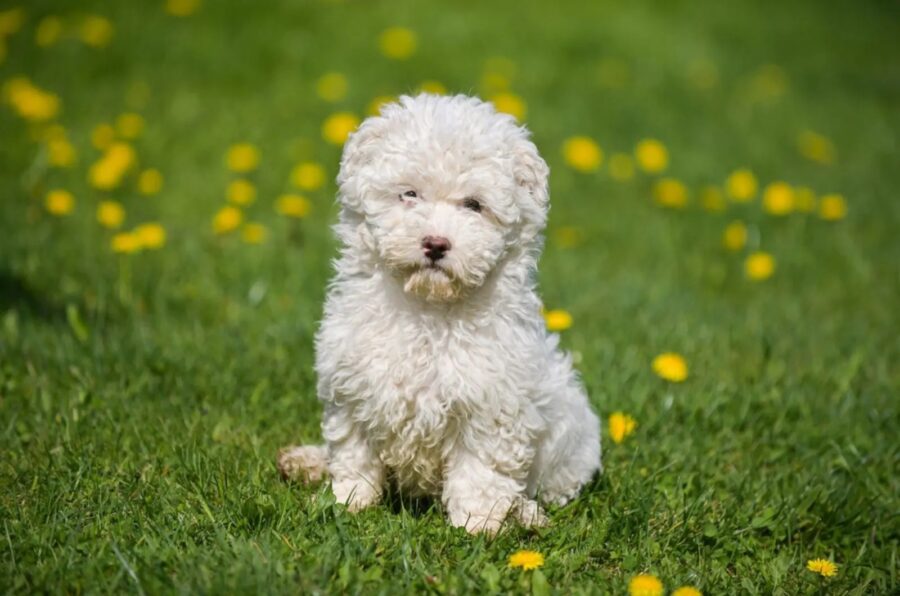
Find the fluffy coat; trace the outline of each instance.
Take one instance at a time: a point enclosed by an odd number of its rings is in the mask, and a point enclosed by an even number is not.
[[[341,214],[335,229],[341,245],[316,342],[317,393],[324,406],[322,430],[326,445],[287,448],[278,462],[284,476],[312,481],[330,475],[334,497],[355,512],[378,502],[389,480],[408,493],[439,496],[451,523],[473,532],[496,532],[509,515],[529,526],[547,521],[538,502],[565,504],[601,469],[599,424],[568,356],[558,349],[558,336],[547,333],[534,280],[548,209],[548,169],[524,127],[475,97],[421,95],[384,107],[380,116],[368,118],[346,143],[338,177]],[[446,241],[447,250],[436,259],[426,243],[431,237]]]

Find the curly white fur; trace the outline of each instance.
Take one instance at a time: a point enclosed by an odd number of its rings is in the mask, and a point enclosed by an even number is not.
[[[546,332],[534,279],[548,207],[547,167],[525,129],[481,100],[463,96],[445,97],[423,94],[384,107],[380,116],[367,119],[346,143],[338,177],[341,214],[335,230],[342,245],[317,341],[318,396],[324,405],[323,434],[328,447],[296,447],[283,451],[278,462],[284,476],[316,479],[327,465],[335,498],[355,511],[378,502],[388,480],[410,493],[440,496],[451,523],[473,532],[496,532],[508,515],[527,525],[546,522],[535,499],[558,504],[569,502],[601,467],[599,424],[568,357],[558,349],[558,336]],[[424,237],[446,237],[451,248],[435,263],[425,255]]]

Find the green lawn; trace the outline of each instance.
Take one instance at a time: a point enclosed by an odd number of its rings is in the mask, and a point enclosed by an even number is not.
[[[6,84],[0,121],[0,591],[12,593],[52,592],[352,593],[445,592],[625,593],[632,576],[650,572],[671,589],[692,584],[707,594],[885,594],[898,591],[900,484],[900,219],[898,149],[900,126],[900,10],[892,2],[523,2],[207,1],[190,17],[168,15],[163,2],[2,2],[0,12],[20,6],[25,20],[4,12],[0,84],[22,76],[59,99],[59,112],[38,125],[18,115]],[[528,106],[525,118],[551,168],[552,209],[540,277],[546,307],[571,312],[574,324],[562,333],[604,423],[605,472],[573,505],[551,512],[551,527],[531,532],[513,527],[492,541],[447,526],[438,504],[399,499],[352,517],[334,503],[327,489],[286,485],[278,476],[273,461],[279,446],[319,439],[312,343],[335,249],[330,233],[339,147],[322,140],[321,123],[336,111],[364,115],[373,97],[413,91],[424,81],[440,81],[449,91],[493,95],[505,86]],[[131,143],[138,160],[113,191],[92,189],[87,173],[102,154],[90,142],[95,127],[129,111],[142,115],[145,130]],[[241,229],[217,235],[211,225],[237,175],[224,165],[228,147],[251,142],[262,156],[249,178],[258,192],[242,218],[266,226],[261,244],[246,243]],[[846,199],[846,217],[826,222],[812,204],[778,217],[763,209],[762,188],[777,180]],[[123,254],[110,249],[115,233],[96,222],[99,201],[113,199],[125,207],[124,235],[144,222],[158,222],[166,232],[164,246]],[[304,219],[289,219],[273,209],[278,196],[291,190],[290,169],[303,160],[324,165],[327,183],[303,194],[313,208]],[[665,173],[612,177],[610,155],[627,154],[644,138],[660,139],[670,154]],[[711,211],[702,191],[741,167],[751,169],[760,185],[754,200]],[[580,173],[563,161],[563,141],[581,134],[597,141],[606,157],[598,171]],[[411,58],[393,61],[379,53],[379,34],[394,25],[410,28],[419,42]],[[78,157],[70,168],[48,163],[49,121],[61,124]],[[656,377],[650,362],[665,351],[686,359],[690,376],[681,384]],[[653,198],[660,177],[677,178],[689,194],[684,208],[665,208]],[[757,250],[773,255],[775,274],[761,282],[747,278],[743,261]],[[344,74],[348,90],[334,103],[317,97],[316,80],[330,71]],[[634,417],[637,429],[619,445],[610,440],[606,420],[617,410]],[[536,572],[507,568],[508,556],[521,548],[541,552],[546,563]],[[156,167],[165,179],[161,192],[149,197],[137,193],[137,172]],[[736,219],[746,225],[747,245],[731,252],[722,245],[723,229]],[[72,211],[53,216],[44,205],[52,188],[72,192]],[[836,577],[823,578],[805,568],[813,558],[828,558],[840,566]],[[87,14],[105,15],[113,29],[109,40],[102,21],[91,30]],[[29,90],[24,108],[48,107]]]

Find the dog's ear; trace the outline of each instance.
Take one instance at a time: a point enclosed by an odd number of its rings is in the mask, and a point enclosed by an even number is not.
[[[514,146],[514,174],[516,183],[521,189],[522,207],[530,228],[537,228],[530,230],[532,235],[536,235],[544,228],[549,204],[549,190],[548,186],[549,168],[532,141],[523,135]]]
[[[386,120],[382,117],[369,117],[349,137],[344,146],[337,181],[339,189],[339,200],[342,206],[356,212],[361,212],[362,197],[364,190],[360,172],[371,164],[386,125]]]

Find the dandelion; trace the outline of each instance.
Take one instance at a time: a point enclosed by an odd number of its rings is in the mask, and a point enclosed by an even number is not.
[[[383,95],[377,96],[370,101],[366,109],[366,113],[371,116],[375,116],[380,114],[382,106],[395,101],[396,98],[392,96]]]
[[[621,412],[615,412],[609,416],[608,422],[610,438],[617,444],[620,444],[625,438],[633,433],[636,427],[636,423],[635,419],[628,415]]]
[[[73,166],[77,158],[77,153],[74,146],[64,137],[61,138],[52,138],[48,140],[46,145],[48,154],[48,160],[51,166],[66,168]]]
[[[723,193],[718,187],[712,186],[708,186],[703,188],[700,194],[700,198],[701,204],[705,210],[712,212],[720,212],[725,210],[726,206]]]
[[[241,233],[242,241],[248,244],[260,244],[264,242],[267,236],[267,230],[265,226],[259,223],[249,222],[243,226]]]
[[[702,596],[702,592],[696,588],[691,586],[683,586],[678,588],[671,593],[671,596]]]
[[[835,161],[836,151],[832,142],[824,136],[818,133],[808,130],[804,130],[799,133],[797,137],[797,148],[801,155],[808,159],[822,164],[829,165]]]
[[[759,251],[751,254],[747,257],[744,264],[745,274],[750,280],[761,281],[767,279],[773,275],[776,266],[774,257],[768,253]]]
[[[315,191],[322,187],[325,181],[325,171],[322,165],[314,162],[303,162],[294,167],[290,175],[292,184],[299,189],[309,191]]]
[[[344,143],[350,134],[356,129],[359,124],[359,120],[354,114],[347,112],[339,112],[328,117],[323,124],[322,129],[323,138],[329,143],[340,146]]]
[[[819,204],[819,216],[823,219],[829,221],[835,221],[843,219],[846,215],[847,211],[846,201],[841,194],[830,194],[822,197]]]
[[[447,89],[445,85],[438,81],[432,80],[426,80],[421,83],[418,88],[420,92],[438,95],[444,95],[447,93]]]
[[[599,169],[603,159],[603,152],[597,143],[592,139],[586,136],[575,136],[567,139],[563,145],[563,155],[567,164],[574,169],[586,173],[593,172]]]
[[[665,170],[668,164],[668,152],[665,146],[659,141],[655,139],[644,139],[637,144],[635,151],[635,156],[641,169],[648,173],[659,173]]]
[[[680,354],[671,352],[666,352],[655,357],[652,362],[652,368],[657,375],[661,378],[668,381],[677,383],[685,381],[688,376],[688,367],[686,361]]]
[[[545,322],[548,330],[555,332],[563,331],[571,327],[573,320],[570,313],[561,309],[554,309],[544,313]]]
[[[165,244],[167,236],[165,228],[161,224],[154,222],[150,222],[139,225],[135,228],[133,232],[137,237],[142,248],[153,249],[161,248]]]
[[[11,35],[19,31],[25,19],[25,13],[23,9],[19,8],[13,8],[4,11],[0,11],[0,38]]]
[[[511,115],[521,122],[524,118],[526,113],[526,104],[522,98],[515,94],[506,92],[491,95],[490,100],[494,105],[498,112],[506,113]]]
[[[275,208],[278,213],[285,216],[295,218],[303,218],[307,216],[311,210],[311,203],[304,197],[300,195],[290,194],[280,195],[276,201]]]
[[[243,219],[243,214],[238,208],[230,206],[225,206],[218,211],[215,215],[212,223],[213,231],[217,234],[224,234],[232,231],[239,227]]]
[[[610,175],[613,179],[621,182],[629,180],[633,178],[635,170],[634,161],[630,155],[623,153],[615,153],[610,157],[609,164],[609,171]]]
[[[138,176],[137,183],[138,192],[145,196],[151,196],[160,192],[164,182],[163,176],[159,170],[152,168],[144,169]]]
[[[104,227],[111,229],[119,228],[122,224],[125,218],[125,211],[122,205],[118,202],[109,200],[99,202],[96,212],[96,217],[98,222]]]
[[[200,8],[201,0],[166,0],[165,5],[165,11],[172,16],[181,17],[186,17],[192,15]]]
[[[737,252],[743,249],[747,243],[748,231],[746,226],[742,221],[736,220],[728,224],[723,232],[722,243],[726,249]]]
[[[513,568],[520,568],[524,570],[531,570],[536,569],[544,565],[544,557],[542,554],[535,551],[525,550],[519,550],[508,557],[508,567]]]
[[[103,156],[90,167],[88,174],[88,180],[93,187],[102,190],[111,190],[119,186],[123,177],[136,161],[136,155],[133,148],[125,142],[114,142],[106,151]]]
[[[338,102],[346,96],[348,85],[346,77],[342,74],[338,72],[330,72],[319,78],[316,84],[316,91],[318,96],[322,99],[329,102]]]
[[[812,572],[820,574],[821,576],[830,578],[836,576],[838,572],[838,565],[832,561],[827,559],[812,559],[807,562],[807,569]]]
[[[680,209],[686,206],[688,198],[688,194],[687,189],[681,181],[673,178],[663,178],[654,185],[654,198],[661,206]]]
[[[110,241],[110,245],[113,252],[127,254],[133,253],[139,251],[141,248],[141,242],[139,238],[135,233],[129,232],[122,232],[114,235]]]
[[[762,202],[764,210],[771,215],[782,216],[789,214],[793,209],[794,199],[792,186],[782,181],[778,181],[767,185],[763,192]]]
[[[63,30],[63,21],[58,17],[52,15],[43,18],[38,24],[35,30],[35,36],[34,41],[37,46],[46,48],[56,44],[62,36]]]
[[[56,216],[63,216],[72,212],[74,208],[75,202],[74,196],[68,191],[60,189],[55,189],[48,192],[45,198],[45,207],[48,212]]]
[[[417,37],[415,33],[409,29],[401,27],[393,27],[383,31],[379,37],[378,43],[381,53],[388,58],[398,60],[405,60],[415,53],[417,46]]]
[[[116,120],[115,128],[119,136],[124,139],[131,140],[138,138],[142,133],[144,126],[144,120],[139,114],[133,113],[122,113]]]
[[[630,596],[662,596],[663,592],[663,586],[661,581],[655,576],[646,574],[642,574],[634,577],[630,580],[628,588]]]
[[[253,183],[245,179],[237,179],[228,184],[226,193],[228,202],[243,206],[251,204],[256,198],[257,191]]]
[[[87,45],[97,48],[102,48],[109,44],[113,36],[114,31],[114,27],[111,21],[105,17],[98,15],[89,15],[84,18],[79,29],[79,37]]]
[[[256,169],[260,160],[260,153],[256,146],[249,143],[244,142],[231,145],[226,154],[226,164],[228,169],[234,172],[240,173],[244,173],[252,171]]]
[[[46,122],[56,117],[60,110],[60,100],[56,95],[41,89],[30,82],[26,77],[17,77],[4,84],[4,96],[21,118],[33,122]]]
[[[749,169],[738,169],[731,173],[726,181],[726,191],[729,197],[736,202],[747,202],[751,200],[756,196],[758,185],[755,175]]]
[[[817,203],[815,193],[809,187],[796,187],[794,190],[794,206],[797,211],[808,213],[815,211]]]
[[[115,141],[116,132],[112,125],[105,123],[101,123],[94,127],[91,133],[91,142],[94,147],[101,151],[107,150]]]

